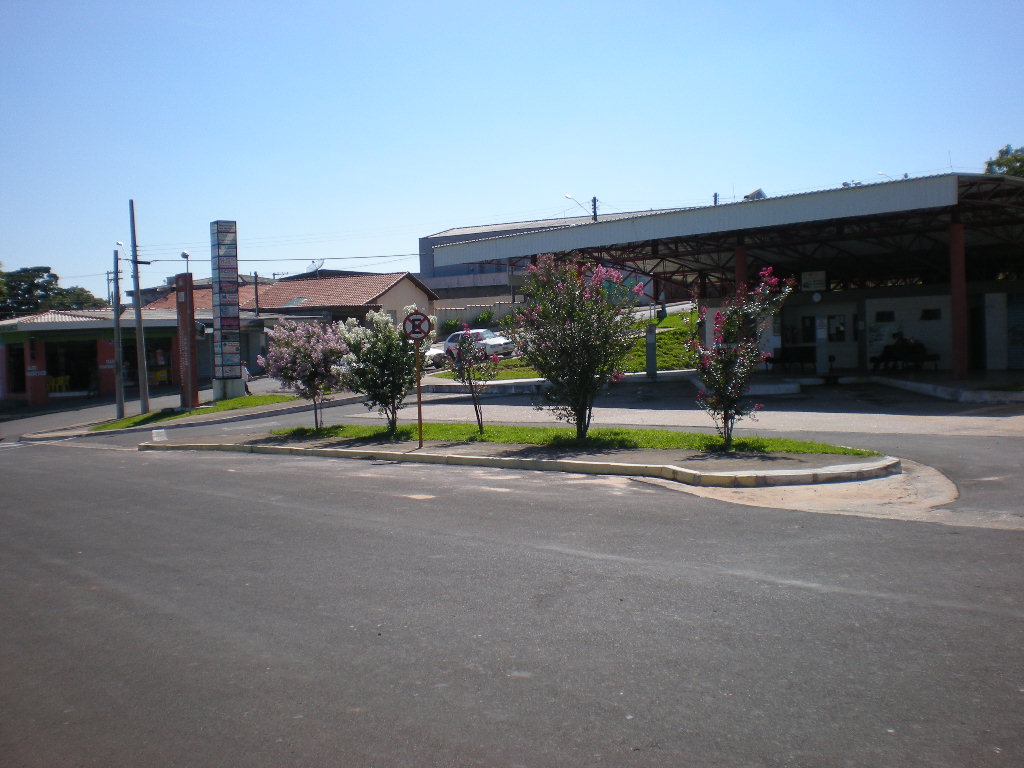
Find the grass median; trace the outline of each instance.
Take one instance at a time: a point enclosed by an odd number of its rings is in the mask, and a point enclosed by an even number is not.
[[[210,403],[194,410],[182,411],[168,409],[127,417],[122,419],[93,426],[90,431],[101,431],[123,429],[140,426],[146,426],[161,422],[197,415],[252,408],[296,400],[299,398],[283,395],[270,394],[266,395],[250,395]]]
[[[576,440],[574,429],[553,427],[532,427],[488,425],[481,436],[474,424],[423,423],[423,440],[433,442],[460,443],[484,442],[507,444],[533,445],[584,450],[631,449],[661,449],[694,451],[711,453],[722,452],[724,441],[715,434],[649,429],[592,428],[584,441]],[[298,441],[315,441],[333,439],[343,439],[376,443],[387,442],[399,443],[418,440],[417,426],[413,424],[400,425],[393,435],[384,426],[340,424],[318,429],[303,427],[275,430],[271,434]],[[883,455],[875,451],[821,443],[780,438],[748,437],[733,439],[733,454],[831,454],[863,457]]]

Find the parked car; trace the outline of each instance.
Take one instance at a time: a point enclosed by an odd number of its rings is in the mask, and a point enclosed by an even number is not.
[[[428,349],[423,352],[423,365],[425,368],[436,367],[440,367],[444,365],[445,357],[445,346],[441,343],[435,343]]]
[[[459,331],[451,334],[444,343],[444,352],[450,357],[454,357],[461,338],[464,334],[469,334],[474,340],[476,346],[485,350],[488,355],[508,356],[514,352],[514,344],[508,339],[488,329],[471,329],[466,331]]]

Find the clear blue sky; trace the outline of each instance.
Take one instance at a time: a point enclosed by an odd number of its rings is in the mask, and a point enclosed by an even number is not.
[[[582,213],[565,195],[587,202],[596,195],[604,212],[708,204],[716,191],[727,201],[761,187],[770,195],[836,187],[844,181],[979,170],[1001,145],[1024,145],[1024,26],[1019,2],[897,2],[608,2],[604,0],[490,2],[140,2],[0,0],[0,260],[6,269],[49,264],[67,286],[79,284],[104,298],[115,240],[129,241],[128,199],[135,199],[140,257],[156,260],[141,273],[147,286],[183,269],[180,251],[190,251],[196,276],[209,276],[209,221],[237,219],[241,271],[298,273],[322,257],[328,267],[380,271],[417,270],[417,238],[452,227]]]

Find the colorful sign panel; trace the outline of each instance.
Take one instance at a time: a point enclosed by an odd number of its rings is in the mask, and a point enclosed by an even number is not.
[[[235,221],[218,220],[210,223],[214,335],[214,364],[213,379],[241,379],[239,302],[238,298],[237,225]]]

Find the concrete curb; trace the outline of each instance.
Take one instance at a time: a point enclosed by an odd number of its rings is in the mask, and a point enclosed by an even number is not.
[[[956,402],[982,404],[1011,404],[1024,403],[1024,392],[989,390],[969,390],[927,382],[900,379],[882,376],[872,376],[868,379],[874,383],[894,388],[932,396],[946,400]]]
[[[217,451],[336,458],[486,467],[523,470],[653,477],[699,487],[744,488],[804,485],[867,480],[902,473],[901,460],[887,456],[872,462],[829,466],[807,470],[785,470],[704,472],[671,465],[651,465],[567,459],[541,459],[420,452],[415,453],[393,451],[211,443],[184,444],[180,443],[150,442],[139,444],[138,450],[197,451]]]
[[[256,408],[197,415],[115,430],[91,431],[89,427],[107,422],[97,422],[77,425],[54,431],[33,433],[22,435],[19,440],[28,442],[54,440],[67,438],[100,437],[114,434],[144,432],[160,429],[168,430],[204,424],[229,423],[267,417],[276,414],[286,415],[311,410],[313,405],[306,400],[299,403],[285,403]],[[324,403],[325,408],[362,402],[366,399],[361,395],[351,395],[330,400]]]

